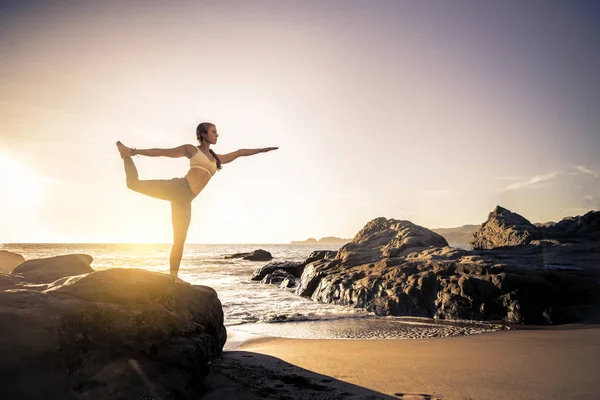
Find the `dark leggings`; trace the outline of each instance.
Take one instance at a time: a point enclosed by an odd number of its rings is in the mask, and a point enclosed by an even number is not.
[[[139,180],[138,173],[132,158],[124,158],[124,164],[126,176],[127,187],[137,192],[156,198],[166,200],[171,202],[172,217],[174,240],[170,256],[170,271],[172,275],[177,275],[191,218],[191,202],[196,196],[191,190],[186,178],[177,178],[158,180]]]

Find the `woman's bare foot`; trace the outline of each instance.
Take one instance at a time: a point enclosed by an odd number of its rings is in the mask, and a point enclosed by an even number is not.
[[[190,283],[183,280],[177,276],[175,276],[171,275],[171,277],[174,281],[176,283],[181,283],[185,284],[190,285]]]
[[[116,144],[120,153],[121,157],[122,158],[126,158],[131,157],[131,149],[126,146],[119,141],[117,141]]]

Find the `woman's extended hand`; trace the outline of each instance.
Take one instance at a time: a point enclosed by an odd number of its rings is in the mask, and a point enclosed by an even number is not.
[[[269,148],[264,148],[260,150],[263,152],[267,152],[273,150],[278,149],[278,147],[267,147]]]

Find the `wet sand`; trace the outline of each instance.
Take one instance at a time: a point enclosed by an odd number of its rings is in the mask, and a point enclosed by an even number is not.
[[[367,340],[256,338],[251,334],[233,333],[229,345],[222,358],[214,362],[207,383],[211,391],[203,398],[210,399],[339,399],[478,399],[600,399],[600,325],[571,325],[546,328],[530,327],[471,335],[428,339],[383,339]]]

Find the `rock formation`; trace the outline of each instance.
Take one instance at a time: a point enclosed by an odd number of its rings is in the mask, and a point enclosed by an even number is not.
[[[0,250],[0,272],[9,273],[18,265],[25,261],[24,257],[19,254],[5,250]]]
[[[176,283],[167,275],[139,269],[118,268],[82,273],[82,269],[88,268],[92,257],[84,255],[68,255],[47,259],[27,261],[28,265],[16,269],[14,274],[0,274],[0,394],[0,398],[126,399],[137,398],[198,398],[205,392],[202,379],[208,372],[211,360],[221,354],[226,337],[221,304],[215,291],[209,287]],[[63,275],[58,280],[50,281],[58,275]]]
[[[593,240],[597,223],[598,212],[575,218],[551,227],[554,237],[577,234],[577,238],[570,236],[569,243],[564,243],[557,239],[545,239],[549,234],[532,225],[526,219],[498,206],[482,226],[475,239],[477,246],[492,250],[468,251],[449,247],[440,235],[407,221],[378,218],[367,223],[351,242],[341,247],[333,259],[322,259],[307,263],[296,289],[297,294],[310,297],[316,301],[366,308],[380,315],[417,316],[451,319],[465,319],[503,321],[510,323],[552,324],[585,320],[598,313],[600,301],[600,241]]]

